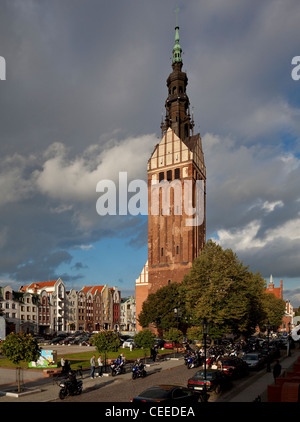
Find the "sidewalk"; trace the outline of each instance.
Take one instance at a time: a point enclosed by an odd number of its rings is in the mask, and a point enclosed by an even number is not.
[[[274,380],[272,371],[274,363],[271,366],[271,372],[266,372],[266,367],[260,371],[252,377],[239,384],[235,391],[230,391],[222,396],[215,401],[217,402],[253,402],[259,395],[262,402],[267,402],[267,389],[268,385],[274,384]],[[282,374],[286,371],[292,368],[294,363],[300,355],[300,349],[292,349],[290,358],[284,355],[279,359],[282,367]]]
[[[37,372],[28,370],[26,372],[26,377],[24,373],[25,389],[32,389],[32,392],[19,395],[18,397],[13,397],[6,394],[16,389],[16,375],[15,370],[0,368],[0,402],[12,402],[16,403],[27,402],[50,402],[55,400],[58,398],[59,390],[59,380],[57,377],[53,378],[40,377],[40,372],[37,377],[33,379]],[[92,380],[89,375],[90,371],[83,371],[83,391],[87,391],[96,389],[106,383],[111,383],[113,379],[118,379],[120,376],[113,377],[109,374],[104,374],[103,377],[96,377]],[[175,367],[183,364],[183,358],[175,359],[170,358],[165,360],[160,360],[154,363],[150,361],[146,366],[148,374],[159,369],[163,370]],[[130,370],[121,375],[122,379],[131,379],[132,375]],[[82,379],[79,376],[78,379]]]

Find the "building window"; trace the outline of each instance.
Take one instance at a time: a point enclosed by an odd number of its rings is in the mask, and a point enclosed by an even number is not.
[[[164,251],[162,247],[161,249],[161,256],[165,255],[164,254]]]
[[[164,172],[160,172],[159,175],[159,181],[160,183],[163,179],[164,181]]]
[[[179,254],[179,246],[177,245],[176,249],[176,253]]]
[[[171,283],[171,280],[168,280],[168,285],[172,284]]]
[[[172,180],[172,170],[168,170],[167,173],[167,180],[170,181]]]
[[[176,168],[175,171],[175,179],[180,179],[180,168]]]

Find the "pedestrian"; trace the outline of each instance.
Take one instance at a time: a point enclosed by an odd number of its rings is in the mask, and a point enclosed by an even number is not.
[[[61,359],[61,366],[62,370],[61,373],[64,374],[65,372],[65,363],[64,356],[62,356]]]
[[[93,379],[94,379],[95,375],[95,356],[94,354],[90,360],[90,366],[91,364],[90,373],[90,378]]]
[[[103,363],[101,355],[99,355],[98,360],[98,376],[102,377],[103,375]]]
[[[64,369],[66,374],[68,374],[71,369],[70,362],[71,361],[65,360],[65,362]]]
[[[279,360],[277,360],[276,363],[273,368],[273,374],[274,380],[276,383],[276,378],[280,376],[281,372],[281,366],[279,362]]]
[[[155,362],[157,353],[157,350],[155,346],[151,348],[151,355],[153,362]]]
[[[132,342],[131,341],[129,348],[131,353],[132,349],[133,351],[133,346]]]

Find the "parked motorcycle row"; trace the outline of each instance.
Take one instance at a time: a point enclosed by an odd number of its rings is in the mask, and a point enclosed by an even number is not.
[[[234,357],[242,359],[249,365],[249,369],[260,369],[267,361],[271,362],[280,356],[280,349],[286,348],[286,343],[285,339],[260,339],[261,338],[250,337],[249,339],[236,342],[227,341],[220,344],[207,347],[206,354],[206,368],[217,368],[221,359],[227,357]],[[186,346],[185,363],[188,369],[205,365],[204,364],[204,348],[196,346],[193,350],[188,344]],[[247,358],[250,355],[257,355],[260,363],[257,367],[251,367],[248,362]]]

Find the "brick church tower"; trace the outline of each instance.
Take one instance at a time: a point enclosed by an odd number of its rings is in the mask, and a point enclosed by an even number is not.
[[[175,44],[173,49],[172,70],[167,80],[168,95],[165,104],[166,113],[161,122],[162,140],[156,145],[148,163],[148,260],[136,282],[136,314],[137,318],[148,295],[155,292],[160,288],[174,282],[181,282],[190,269],[194,260],[205,245],[205,197],[206,171],[200,134],[193,134],[194,122],[190,112],[190,103],[186,91],[188,80],[186,73],[182,71],[182,52],[179,42],[179,26],[175,27]],[[137,321],[137,329],[141,328]]]

